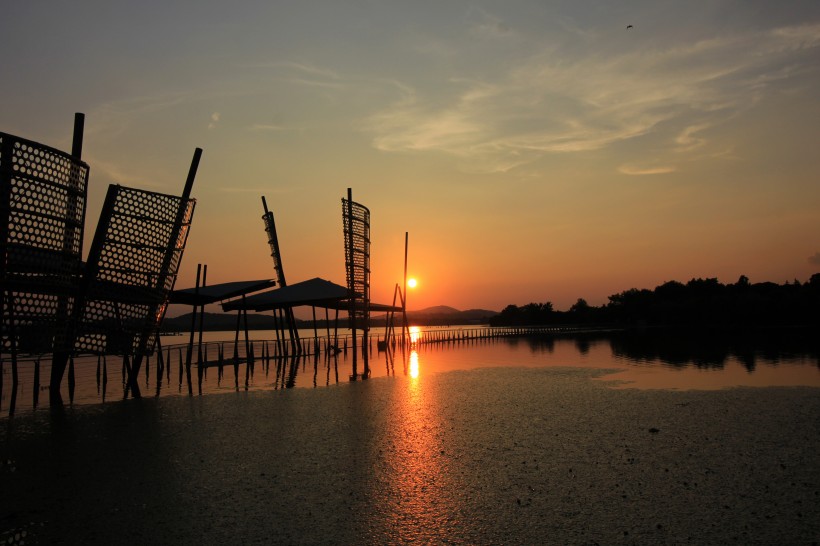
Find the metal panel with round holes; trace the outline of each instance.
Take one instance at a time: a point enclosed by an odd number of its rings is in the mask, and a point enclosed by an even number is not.
[[[74,346],[76,353],[99,353],[132,355],[145,352],[152,353],[159,323],[164,314],[170,292],[173,288],[184,250],[196,200],[190,199],[183,205],[181,197],[119,186],[110,186],[89,255],[83,288],[84,302]]]
[[[40,354],[50,352],[65,336],[81,268],[82,241],[89,170],[88,165],[72,155],[35,142],[5,133],[0,133],[0,253],[0,279],[3,287],[2,352],[9,352],[13,344],[21,354]]]

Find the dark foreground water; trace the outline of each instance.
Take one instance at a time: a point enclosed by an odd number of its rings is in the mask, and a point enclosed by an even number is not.
[[[371,380],[350,382],[351,357],[259,363],[251,371],[209,368],[199,396],[196,372],[190,388],[175,359],[159,378],[154,360],[140,380],[144,398],[123,400],[121,371],[112,360],[102,369],[98,387],[95,360],[77,368],[74,404],[49,408],[46,394],[34,410],[29,382],[22,385],[17,414],[0,420],[0,544],[565,544],[812,544],[820,541],[820,393],[816,342],[812,337],[621,333],[584,334],[423,344],[390,358],[374,351]]]
[[[820,538],[820,390],[808,386],[675,391],[609,388],[604,371],[573,367],[485,368],[439,373],[424,372],[426,354],[419,354],[419,373],[313,389],[299,388],[198,396],[166,396],[29,413],[0,422],[0,542],[35,544],[559,544],[813,544]]]

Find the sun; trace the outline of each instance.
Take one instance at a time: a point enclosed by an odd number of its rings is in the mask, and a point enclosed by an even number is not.
[[[418,283],[416,279],[414,278],[409,278],[407,281],[407,286],[410,288],[414,288],[416,287]]]

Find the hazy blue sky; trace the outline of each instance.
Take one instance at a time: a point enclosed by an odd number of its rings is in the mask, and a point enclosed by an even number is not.
[[[820,2],[546,1],[463,2],[333,1],[321,2],[8,2],[0,19],[0,48],[5,54],[0,100],[0,130],[69,150],[74,111],[86,113],[85,160],[92,166],[88,232],[92,232],[106,187],[110,182],[171,193],[181,192],[194,147],[205,149],[193,195],[199,200],[179,286],[192,286],[197,262],[208,263],[211,283],[273,275],[261,219],[263,194],[276,215],[288,279],[292,282],[318,276],[344,283],[340,200],[348,188],[372,211],[373,296],[387,301],[402,272],[404,232],[410,232],[410,272],[420,280],[409,307],[443,304],[500,309],[507,304],[550,301],[563,310],[581,296],[596,305],[628,287],[653,287],[665,281],[709,276],[732,283],[743,273],[754,282],[805,279],[820,269]]]

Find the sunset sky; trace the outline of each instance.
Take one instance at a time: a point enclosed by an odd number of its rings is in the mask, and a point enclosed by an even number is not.
[[[370,208],[372,224],[372,290],[375,301],[389,301],[402,275],[405,231],[410,233],[409,274],[419,280],[408,301],[412,310],[434,305],[501,310],[506,304],[550,301],[563,310],[582,297],[595,306],[628,287],[650,288],[669,280],[714,277],[727,284],[746,274],[752,282],[806,280],[820,268],[820,2],[724,1],[398,1],[176,2],[102,0],[69,2],[9,2],[0,14],[0,49],[4,54],[0,101],[0,130],[69,151],[74,111],[86,113],[84,159],[91,167],[87,228],[89,242],[108,183],[180,194],[195,147],[205,150],[194,189],[197,208],[177,288],[193,286],[197,263],[208,263],[208,283],[274,276],[261,218],[263,194],[275,216],[289,282],[318,277],[344,284],[341,200],[351,186],[354,199]]]

